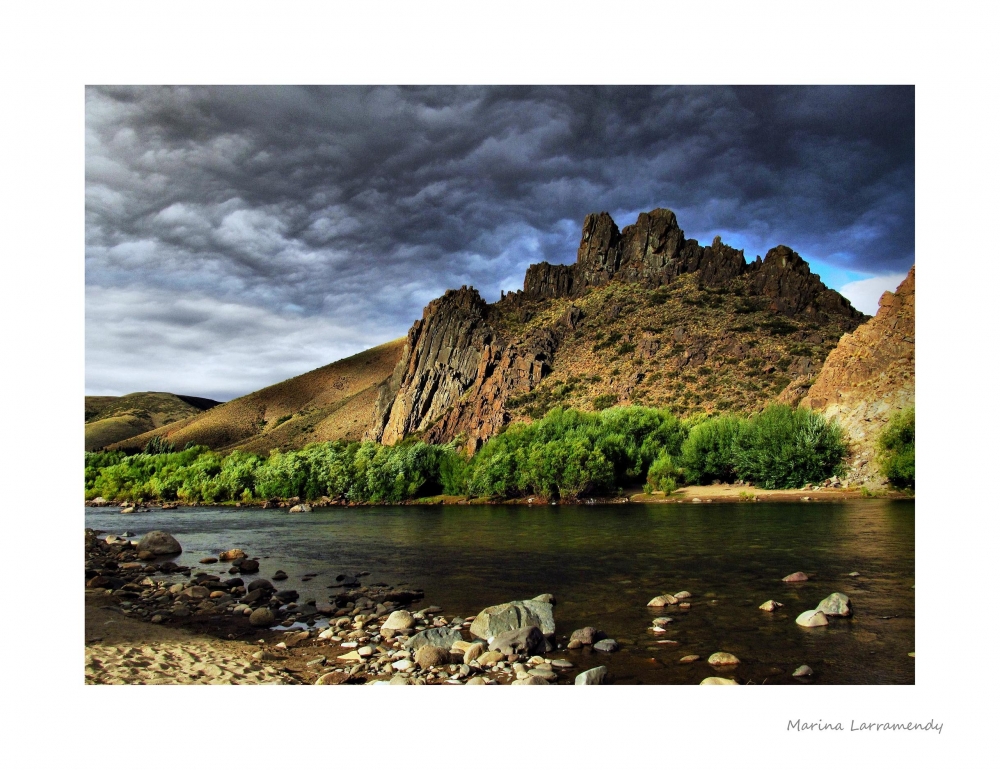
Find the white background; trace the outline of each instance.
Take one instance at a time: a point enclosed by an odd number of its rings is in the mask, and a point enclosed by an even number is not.
[[[3,510],[5,517],[3,667],[4,755],[9,767],[144,767],[293,765],[527,767],[600,766],[786,767],[988,766],[997,713],[994,691],[997,651],[993,556],[997,535],[995,380],[996,332],[996,147],[995,24],[978,3],[951,2],[931,12],[914,3],[655,3],[637,2],[377,3],[367,12],[333,3],[174,2],[167,3],[101,2],[7,6],[3,21],[3,287]],[[916,510],[918,594],[916,686],[747,687],[472,688],[88,688],[83,685],[79,491],[83,381],[84,85],[106,83],[368,83],[917,84],[917,231],[921,488]],[[787,721],[928,721],[945,724],[940,734],[790,733]]]

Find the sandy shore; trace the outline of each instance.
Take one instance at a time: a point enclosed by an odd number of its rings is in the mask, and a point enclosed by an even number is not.
[[[85,683],[90,684],[294,684],[298,681],[290,674],[256,660],[251,656],[258,651],[257,646],[243,642],[223,640],[176,627],[155,625],[124,616],[111,596],[102,590],[87,590],[85,598]]]
[[[650,495],[638,493],[629,496],[630,502],[684,502],[688,503],[731,502],[831,502],[848,499],[860,499],[865,497],[860,488],[823,488],[807,490],[769,490],[747,485],[716,484],[716,485],[682,487],[667,497],[661,491]],[[884,499],[907,499],[913,496],[901,492],[885,491],[877,495]]]

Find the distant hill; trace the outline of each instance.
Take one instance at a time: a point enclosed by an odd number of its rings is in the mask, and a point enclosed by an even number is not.
[[[119,397],[111,396],[85,396],[85,447],[87,451],[92,451],[133,437],[181,420],[199,415],[220,403],[210,399],[159,392],[138,392]]]
[[[141,449],[154,436],[161,436],[179,449],[190,442],[229,452],[237,449],[266,455],[271,449],[294,449],[315,442],[341,439],[359,440],[369,425],[379,386],[390,376],[401,355],[405,340],[401,339],[384,344],[233,400],[207,411],[193,414],[180,421],[120,440],[111,449]]]

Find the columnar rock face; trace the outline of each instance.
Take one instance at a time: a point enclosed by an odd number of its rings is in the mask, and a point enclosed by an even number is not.
[[[886,291],[881,298],[877,315],[851,333],[844,336],[829,356],[815,382],[801,402],[802,406],[820,411],[828,418],[837,418],[852,446],[854,460],[847,479],[853,483],[879,484],[881,480],[876,468],[875,458],[878,435],[893,415],[915,404],[915,267],[911,267],[907,276],[894,293]]]
[[[558,344],[555,334],[542,334],[517,342],[505,338],[493,322],[494,311],[474,289],[465,287],[457,291],[449,291],[426,308],[422,319],[411,328],[404,351],[391,379],[380,390],[373,423],[366,437],[391,445],[411,433],[424,431],[429,442],[442,442],[461,434],[467,436],[469,449],[474,452],[484,440],[499,431],[509,418],[503,404],[515,393],[526,392],[540,381]]]
[[[841,330],[853,329],[864,317],[836,292],[829,291],[790,248],[780,245],[749,265],[741,252],[722,243],[719,237],[707,248],[685,238],[673,212],[664,208],[640,214],[636,223],[620,231],[608,212],[587,215],[575,265],[536,264],[528,268],[523,290],[506,296],[496,305],[488,305],[474,289],[463,287],[432,302],[409,332],[403,354],[390,379],[381,388],[367,438],[390,445],[415,432],[432,442],[444,442],[462,434],[472,452],[511,420],[505,404],[513,397],[530,392],[550,369],[557,351],[581,320],[581,310],[571,306],[559,320],[546,328],[516,331],[518,321],[523,324],[545,309],[545,301],[577,297],[613,281],[640,285],[649,290],[674,283],[681,275],[697,273],[700,286],[718,288],[740,281],[740,291],[752,295],[758,305],[788,316],[832,318]],[[633,343],[646,358],[655,355],[660,342],[643,339]],[[705,362],[705,354],[693,349],[689,362],[697,367]]]

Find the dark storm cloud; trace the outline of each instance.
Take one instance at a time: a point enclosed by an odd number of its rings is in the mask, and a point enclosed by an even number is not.
[[[913,88],[461,88],[102,87],[86,91],[88,392],[160,389],[232,397],[405,332],[427,301],[460,284],[474,284],[489,300],[520,285],[530,262],[572,262],[585,214],[607,209],[622,228],[644,209],[672,207],[687,235],[706,242],[717,233],[751,257],[783,242],[843,281],[904,273],[913,260],[914,109]]]

